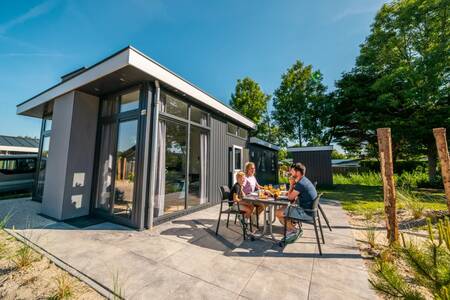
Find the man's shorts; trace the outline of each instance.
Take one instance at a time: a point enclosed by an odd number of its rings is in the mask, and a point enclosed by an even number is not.
[[[311,216],[304,211],[301,207],[295,207],[291,206],[293,207],[286,207],[285,212],[284,210],[284,215],[290,218],[297,219],[303,221],[311,221],[313,220],[312,216]],[[288,214],[289,212],[289,216]]]

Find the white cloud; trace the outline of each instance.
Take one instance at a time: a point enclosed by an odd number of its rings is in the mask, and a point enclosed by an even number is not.
[[[376,2],[376,4],[375,4],[364,6],[351,7],[347,8],[340,12],[335,15],[332,19],[333,22],[337,22],[345,18],[358,15],[374,13],[378,11],[382,6],[384,2],[388,2],[387,1],[384,1],[380,2]]]
[[[2,24],[0,24],[0,34],[5,34],[7,31],[16,26],[24,23],[29,20],[40,16],[47,13],[52,10],[55,6],[56,2],[53,0],[49,0],[44,2],[33,7],[23,14],[9,21]]]

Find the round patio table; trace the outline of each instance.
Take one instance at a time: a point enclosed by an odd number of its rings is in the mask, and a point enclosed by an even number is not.
[[[274,242],[278,242],[273,233],[272,224],[273,223],[272,218],[273,211],[275,206],[288,206],[290,203],[286,197],[281,196],[276,201],[273,197],[269,197],[264,199],[257,198],[259,197],[257,196],[248,195],[243,198],[243,200],[249,203],[263,205],[264,209],[264,216],[263,220],[264,224],[263,229],[259,235],[253,234],[254,238],[258,239],[267,238],[265,237],[271,238]]]

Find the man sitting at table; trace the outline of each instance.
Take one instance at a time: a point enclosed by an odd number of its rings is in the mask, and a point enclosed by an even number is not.
[[[293,164],[290,169],[291,176],[289,180],[290,182],[290,188],[287,195],[290,202],[297,200],[298,207],[291,207],[289,211],[289,217],[301,220],[303,219],[307,220],[311,218],[303,209],[311,209],[315,198],[317,197],[317,192],[315,187],[311,181],[305,176],[306,172],[306,168],[302,163]],[[301,235],[302,231],[301,227],[297,229],[293,223],[289,221],[287,224],[287,235]],[[288,212],[288,207],[277,209],[276,215],[280,222],[284,225],[285,220],[284,218]]]

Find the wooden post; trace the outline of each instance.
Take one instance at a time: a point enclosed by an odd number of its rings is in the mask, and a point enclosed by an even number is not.
[[[396,242],[398,239],[398,224],[396,212],[396,192],[395,188],[393,166],[392,151],[391,132],[390,128],[379,128],[377,131],[378,143],[381,167],[381,174],[383,185],[385,213],[386,219],[387,237],[390,243]]]
[[[436,145],[440,162],[443,183],[447,200],[447,204],[449,213],[450,215],[450,162],[446,136],[446,128],[434,128],[433,133],[436,141]]]

